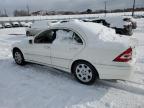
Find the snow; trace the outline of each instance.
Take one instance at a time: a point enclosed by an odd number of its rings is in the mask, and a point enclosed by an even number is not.
[[[144,46],[144,35],[143,37],[144,31],[144,19],[137,19],[138,24],[138,28],[134,32],[134,36],[140,41],[137,47],[137,64],[136,62],[137,69],[134,74],[134,76],[131,82],[125,81],[127,82],[119,81],[111,81],[103,80],[97,81],[94,85],[90,86],[84,85],[77,82],[71,75],[61,71],[48,67],[38,65],[34,64],[28,64],[22,67],[15,64],[12,57],[10,48],[12,43],[20,40],[26,36],[24,35],[18,35],[20,34],[25,34],[25,28],[17,28],[1,29],[0,32],[0,108],[143,108],[144,104]],[[17,35],[8,35],[10,34],[17,34]]]
[[[56,35],[57,35],[56,39],[53,44],[63,43],[64,45],[66,43],[67,44],[71,43],[73,41],[72,37],[73,33],[72,31],[58,30],[60,31],[57,31]]]
[[[14,22],[11,24],[18,25],[20,24],[18,22]]]
[[[10,34],[8,35],[13,34],[20,35],[18,34],[25,35],[26,33],[25,29],[27,28],[21,27],[19,28],[13,28],[15,29],[10,28],[4,29],[0,29],[0,34],[5,34],[3,35],[8,34],[6,35]]]
[[[30,16],[26,17],[28,16],[18,17],[2,17],[1,16],[0,21],[28,21],[43,20],[52,20],[65,19],[69,19],[73,18],[71,19],[83,18],[81,19],[85,18],[84,19],[88,18],[88,19],[90,18],[101,17],[105,16],[105,13],[101,13],[103,14],[89,14],[75,15],[55,15],[41,16]],[[129,16],[133,13],[129,12],[122,12],[118,13],[107,13],[106,16]],[[139,11],[141,12],[135,12],[135,15],[144,15],[144,11]]]
[[[118,37],[120,36],[116,35],[115,30],[114,30],[110,28],[108,28],[100,24],[95,23],[91,23],[85,22],[86,23],[85,26],[83,25],[85,28],[84,32],[85,31],[87,31],[87,29],[93,32],[95,37],[96,37],[101,40],[106,41],[112,41],[116,39],[116,38],[120,38]]]
[[[133,24],[131,22],[123,21],[123,17],[121,16],[108,16],[106,17],[101,17],[106,20],[106,23],[107,21],[110,25],[110,27],[124,28],[124,26]]]
[[[110,28],[108,28],[100,24],[96,23],[89,22],[85,22],[77,20],[73,20],[69,22],[56,25],[53,26],[56,27],[60,27],[58,26],[62,27],[63,25],[70,28],[73,27],[71,28],[75,28],[76,31],[82,31],[88,36],[92,38],[88,38],[90,41],[91,43],[94,39],[94,44],[95,42],[95,41],[99,39],[105,41],[109,41],[107,40],[112,41],[115,39],[113,38],[120,37],[115,34],[115,30],[114,30]],[[90,40],[91,39],[93,40]]]
[[[11,26],[11,24],[10,23],[6,23],[3,25],[7,26]]]
[[[0,28],[4,27],[2,25],[2,24],[0,24]]]
[[[24,22],[20,22],[20,24],[24,27],[28,25]]]
[[[48,28],[48,21],[47,20],[43,20],[41,21],[35,21],[31,26],[31,28]]]
[[[53,43],[55,45],[61,44],[66,45],[77,44],[81,44],[81,40],[78,39],[80,39],[74,32],[66,30],[59,30],[56,32],[56,36],[57,36]]]
[[[109,45],[111,44],[112,45],[116,42],[121,44],[121,43],[126,45],[126,46],[130,44],[132,41],[132,39],[128,38],[130,37],[121,37],[120,35],[116,34],[114,29],[106,27],[100,24],[96,23],[89,22],[85,22],[77,20],[75,20],[64,24],[65,26],[76,28],[74,29],[78,31],[83,31],[87,36],[88,37],[87,40],[89,44],[90,45],[94,45],[95,47],[95,42],[99,43],[101,45],[105,46],[106,42],[110,42]],[[56,25],[56,27],[60,25],[61,26],[62,25],[64,25],[62,24],[60,24],[58,25]],[[134,41],[137,41],[133,39],[134,45],[136,42]],[[118,45],[117,43],[116,45]]]

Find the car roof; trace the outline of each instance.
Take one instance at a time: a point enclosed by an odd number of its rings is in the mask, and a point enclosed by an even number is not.
[[[20,24],[17,22],[12,22],[12,24]]]
[[[11,24],[7,22],[8,23],[3,23],[6,25],[11,25]]]
[[[92,41],[96,42],[96,40],[105,40],[105,39],[107,40],[113,37],[113,36],[116,37],[115,31],[113,29],[109,28],[106,27],[100,24],[89,22],[85,22],[77,20],[73,20],[75,21],[71,21],[64,23],[60,23],[50,27],[50,29],[61,28],[66,28],[71,29],[78,32],[81,36],[82,35],[83,38],[90,43],[94,43]]]

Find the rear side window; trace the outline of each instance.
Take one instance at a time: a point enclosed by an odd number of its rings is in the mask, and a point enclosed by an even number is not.
[[[54,44],[58,43],[63,44],[67,44],[65,43],[70,44],[83,44],[83,42],[81,38],[74,32],[70,30],[66,29],[60,29],[56,31],[56,38],[54,42]]]

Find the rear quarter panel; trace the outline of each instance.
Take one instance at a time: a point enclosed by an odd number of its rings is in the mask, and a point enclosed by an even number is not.
[[[114,62],[113,60],[119,55],[123,52],[129,48],[129,46],[125,45],[122,44],[105,42],[105,44],[99,43],[93,46],[91,45],[92,46],[87,46],[83,49],[85,50],[83,50],[73,58],[73,61],[81,59],[81,60],[85,60],[91,63],[91,64],[104,65],[108,65],[123,66],[129,66],[129,64],[127,63]]]

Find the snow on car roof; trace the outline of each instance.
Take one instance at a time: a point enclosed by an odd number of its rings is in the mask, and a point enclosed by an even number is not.
[[[48,21],[46,20],[42,20],[38,21],[35,21],[31,26],[31,28],[47,28],[48,26]]]
[[[74,31],[79,33],[84,39],[88,45],[96,47],[96,42],[97,44],[97,48],[98,46],[102,46],[109,45],[111,47],[114,45],[111,43],[120,43],[118,44],[114,44],[117,45],[122,44],[127,46],[128,44],[128,39],[124,37],[121,37],[115,33],[115,30],[104,26],[100,24],[89,22],[85,22],[77,20],[76,21],[72,21],[64,23],[60,23],[50,27],[51,29],[64,28],[70,29]],[[110,43],[108,44],[105,43]]]
[[[17,22],[12,22],[12,24],[20,24]]]
[[[58,27],[63,28],[67,28],[72,29],[80,33],[84,37],[85,34],[86,37],[84,38],[88,38],[86,40],[92,41],[94,40],[98,40],[98,39],[106,41],[111,40],[113,40],[113,38],[118,37],[115,33],[115,31],[113,29],[109,28],[106,27],[100,24],[89,22],[85,22],[77,20],[73,20],[75,21],[72,21],[64,23],[57,24],[51,27],[54,28],[52,27],[56,28],[60,28]]]
[[[122,16],[107,16],[105,17],[100,17],[100,19],[104,19],[106,22],[110,23],[110,27],[123,28],[124,28],[124,25],[131,25],[131,22],[129,22],[129,23],[123,20],[125,18]]]
[[[9,23],[4,23],[4,25],[12,25]]]
[[[117,16],[113,16],[115,17],[105,17],[104,19],[109,23],[110,23],[111,28],[112,27],[123,28],[125,24],[124,20],[123,22],[123,17]]]

